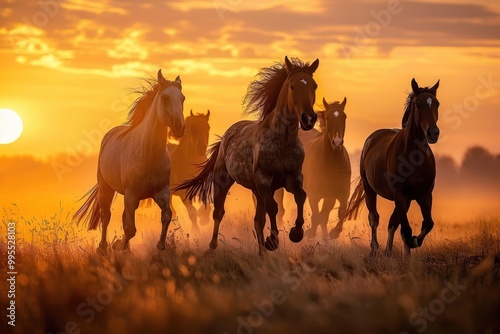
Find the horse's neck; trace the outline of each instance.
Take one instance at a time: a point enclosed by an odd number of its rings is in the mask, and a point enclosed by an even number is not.
[[[168,135],[167,130],[158,120],[156,111],[157,105],[156,106],[156,99],[147,112],[142,122],[137,126],[136,131],[140,138],[140,142],[142,146],[142,155],[147,155],[165,154],[166,150],[167,136]]]
[[[425,135],[419,126],[418,127],[414,120],[415,116],[414,114],[415,110],[413,109],[410,113],[406,126],[400,131],[400,135],[405,143],[405,152],[409,152],[410,154],[416,149],[421,150],[428,147],[428,144]]]
[[[296,116],[292,114],[288,113],[286,106],[281,108],[277,106],[273,112],[272,123],[273,128],[276,130],[276,135],[279,140],[283,140],[283,144],[286,146],[290,144],[295,144],[298,139],[299,122]]]

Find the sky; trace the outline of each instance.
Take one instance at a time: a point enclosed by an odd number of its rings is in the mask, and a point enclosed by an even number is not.
[[[283,60],[285,55],[311,62],[319,57],[321,63],[314,77],[318,84],[317,105],[325,97],[329,102],[347,98],[347,124],[345,146],[351,152],[359,151],[368,135],[376,129],[400,127],[404,102],[413,77],[422,86],[432,86],[440,79],[439,90],[441,139],[433,148],[436,154],[449,155],[459,162],[468,147],[478,145],[499,154],[500,99],[500,3],[496,1],[400,1],[396,0],[340,1],[321,0],[303,1],[268,0],[264,1],[235,0],[183,1],[106,1],[61,0],[31,1],[0,0],[0,107],[15,110],[24,121],[24,131],[20,139],[9,145],[0,145],[0,157],[29,156],[46,161],[50,159],[69,160],[98,153],[101,138],[108,129],[125,121],[128,105],[136,98],[129,92],[144,83],[143,78],[154,77],[159,68],[169,80],[181,75],[185,97],[184,113],[211,111],[212,141],[234,122],[244,118],[242,100],[248,85],[261,68]]]

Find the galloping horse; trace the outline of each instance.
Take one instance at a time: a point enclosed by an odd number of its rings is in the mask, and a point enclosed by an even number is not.
[[[186,125],[185,134],[179,141],[178,145],[169,144],[168,146],[171,159],[171,185],[174,186],[184,181],[192,178],[196,176],[197,166],[205,162],[207,158],[206,153],[208,145],[210,128],[209,124],[210,110],[205,114],[198,114],[194,115],[191,111],[189,116],[185,119]],[[183,203],[186,208],[194,230],[199,230],[197,222],[197,209],[193,206],[192,199],[187,198],[185,190],[178,190],[171,194],[181,197]],[[198,210],[201,214],[208,215],[211,208],[203,206]],[[176,217],[176,213],[172,203],[172,195],[170,200],[173,217]]]
[[[346,118],[345,110],[346,98],[341,102],[329,103],[323,98],[324,110],[317,113],[321,131],[299,132],[299,136],[304,146],[305,158],[303,166],[304,186],[312,212],[311,220],[312,226],[306,232],[307,236],[314,237],[318,226],[321,226],[323,237],[327,237],[327,226],[329,215],[337,201],[339,202],[338,217],[339,221],[334,229],[330,233],[330,237],[337,238],[342,230],[345,219],[346,208],[350,193],[351,166],[348,153],[343,145],[345,132]],[[321,211],[319,211],[319,201],[323,199]]]
[[[217,143],[212,146],[210,158],[205,162],[198,176],[191,180],[185,182],[175,189],[186,189],[189,198],[199,197],[205,204],[209,201],[214,201],[214,228],[210,248],[215,249],[218,244],[219,225],[225,213],[224,202],[230,187],[236,182],[251,190],[257,199],[256,213],[254,219],[254,225],[259,245],[259,254],[263,253],[265,249],[276,250],[279,243],[276,215],[278,208],[273,196],[276,189],[283,187],[294,195],[298,210],[297,219],[289,234],[290,241],[299,242],[303,237],[303,206],[306,196],[302,186],[303,179],[301,170],[304,157],[304,151],[298,137],[299,124],[302,129],[309,130],[313,128],[317,118],[313,109],[317,85],[312,76],[319,64],[318,58],[310,65],[297,59],[290,60],[285,56],[285,62],[260,70],[260,80],[254,80],[250,85],[243,101],[247,103],[246,110],[250,113],[259,112],[260,121],[240,121],[231,126]],[[265,225],[266,211],[269,217],[271,225],[271,235],[264,240],[263,230]]]
[[[410,249],[421,246],[425,237],[431,230],[434,224],[431,216],[432,202],[432,193],[434,186],[436,171],[435,160],[429,145],[437,142],[439,135],[439,130],[437,126],[439,102],[436,97],[439,81],[431,88],[420,88],[414,78],[411,83],[412,91],[407,98],[404,116],[402,122],[402,129],[381,129],[374,132],[367,138],[362,151],[360,161],[360,180],[349,202],[347,212],[348,217],[356,216],[361,204],[365,199],[369,213],[368,217],[372,233],[371,238],[371,251],[373,255],[380,248],[377,239],[377,228],[379,224],[379,216],[376,206],[376,199],[378,195],[395,202],[395,209],[389,220],[386,254],[390,255],[392,252],[394,233],[401,224],[401,236],[404,243],[405,255],[410,255]],[[417,236],[412,236],[412,231],[406,214],[412,200],[416,200],[420,207],[423,218],[421,233]]]
[[[102,254],[107,254],[107,228],[111,217],[110,207],[116,191],[124,196],[123,226],[124,234],[123,239],[118,240],[111,246],[116,250],[122,250],[129,247],[129,240],[136,235],[135,218],[135,211],[139,205],[140,200],[152,197],[161,209],[161,217],[162,229],[157,247],[160,251],[165,249],[165,240],[172,213],[169,205],[170,199],[170,160],[166,146],[168,126],[176,137],[183,137],[185,129],[185,123],[183,115],[183,97],[180,76],[173,81],[166,80],[159,69],[156,82],[149,80],[150,88],[141,90],[142,95],[132,105],[129,112],[128,122],[124,125],[113,128],[105,135],[102,141],[98,160],[97,175],[97,184],[89,191],[90,195],[80,209],[75,213],[74,218],[79,222],[84,218],[88,219],[88,230],[96,229],[98,225],[102,223],[102,237],[97,251]]]

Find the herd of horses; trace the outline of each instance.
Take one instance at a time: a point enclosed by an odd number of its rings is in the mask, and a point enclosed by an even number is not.
[[[186,208],[194,230],[198,228],[197,217],[208,215],[212,202],[214,225],[210,248],[217,249],[220,225],[225,213],[224,204],[229,190],[235,182],[252,191],[255,201],[254,227],[259,247],[259,254],[277,249],[279,245],[278,221],[283,215],[283,189],[293,195],[297,208],[295,223],[289,232],[289,239],[297,244],[304,237],[304,204],[307,197],[311,208],[311,226],[305,233],[312,238],[320,226],[324,237],[338,238],[345,221],[356,217],[362,205],[366,203],[371,231],[371,253],[378,252],[377,229],[380,220],[376,205],[377,195],[395,202],[395,209],[389,220],[386,254],[391,254],[394,234],[400,225],[405,254],[409,255],[411,248],[419,247],[434,225],[431,215],[433,190],[435,178],[435,161],[429,145],[437,142],[439,135],[437,124],[439,103],[436,97],[439,81],[431,88],[421,88],[413,78],[400,129],[383,129],[375,131],[366,140],[360,158],[360,179],[351,196],[351,164],[344,143],[346,120],[345,106],[347,101],[329,103],[323,98],[324,109],[316,112],[314,108],[317,85],[313,76],[319,65],[318,58],[310,64],[297,59],[285,57],[284,61],[260,70],[256,79],[250,83],[244,101],[246,113],[258,115],[256,121],[244,120],[231,125],[219,140],[209,148],[209,111],[205,114],[183,116],[184,97],[180,77],[172,81],[165,79],[159,69],[156,80],[150,80],[130,109],[127,123],[110,130],[102,139],[97,168],[97,183],[87,194],[88,198],[74,216],[76,222],[87,221],[89,230],[101,225],[102,235],[97,252],[103,255],[108,253],[107,230],[111,214],[110,207],[116,192],[124,195],[123,228],[124,236],[111,244],[114,250],[129,249],[129,241],[136,235],[135,212],[142,200],[152,198],[160,208],[162,227],[157,249],[165,251],[167,231],[173,216],[172,195],[180,196]],[[422,230],[414,237],[406,214],[413,199],[419,204],[423,217]],[[328,233],[327,223],[336,201],[339,205],[337,226]],[[266,214],[270,222],[270,234],[264,239]],[[203,202],[198,211],[193,205],[194,199]],[[178,138],[178,144],[167,144],[170,137]],[[318,120],[319,129],[314,127]]]

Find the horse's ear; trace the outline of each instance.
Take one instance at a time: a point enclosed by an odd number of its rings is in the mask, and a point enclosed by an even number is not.
[[[440,80],[438,80],[436,84],[431,88],[430,87],[430,92],[431,90],[433,94],[436,95],[437,90],[439,86]]]
[[[418,84],[415,79],[414,77],[411,82],[412,90],[415,95],[419,92],[419,88]]]
[[[205,115],[207,119],[208,119],[210,115],[210,111],[208,108],[207,110],[207,114]]]
[[[190,116],[194,116],[193,111],[192,113],[192,108],[190,111]]]
[[[177,81],[180,85],[182,82],[180,76],[177,76],[175,80],[176,83]]]
[[[329,105],[325,98],[323,96],[323,104],[326,110],[327,108],[328,110]]]
[[[308,67],[308,71],[312,74],[316,71],[319,65],[319,59],[317,59]]]
[[[162,85],[162,84],[166,83],[166,79],[164,78],[162,74],[161,69],[159,69],[157,76],[157,80],[158,84]]]
[[[290,72],[293,68],[293,66],[289,60],[287,56],[285,56],[285,66],[288,72]]]
[[[345,96],[341,104],[343,108],[345,107],[347,100]]]

